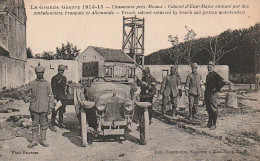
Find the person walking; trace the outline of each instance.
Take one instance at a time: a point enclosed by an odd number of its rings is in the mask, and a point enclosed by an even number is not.
[[[197,67],[198,67],[197,63],[192,63],[191,66],[192,71],[189,75],[188,73],[185,86],[185,95],[188,96],[189,104],[189,114],[188,118],[192,121],[195,116],[194,116],[197,112],[198,103],[200,95],[202,94],[202,90],[201,86],[203,85],[202,82],[202,77],[197,71]]]

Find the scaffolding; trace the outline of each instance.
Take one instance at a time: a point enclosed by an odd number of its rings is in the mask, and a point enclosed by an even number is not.
[[[144,18],[142,19],[136,17],[136,16],[134,17],[123,17],[123,35],[122,50],[132,58],[134,59],[137,64],[142,66],[143,69],[144,63]]]

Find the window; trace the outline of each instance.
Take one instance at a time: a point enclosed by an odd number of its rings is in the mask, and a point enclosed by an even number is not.
[[[114,69],[114,67],[112,66],[109,66],[105,67],[105,76],[108,77],[113,77]]]
[[[135,76],[135,68],[133,67],[129,67],[128,70],[128,77],[130,78],[134,78]]]
[[[82,66],[82,76],[85,77],[97,77],[98,75],[98,62],[85,62],[87,63],[83,63]]]

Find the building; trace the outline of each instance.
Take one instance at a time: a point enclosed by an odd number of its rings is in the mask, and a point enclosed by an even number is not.
[[[3,88],[9,88],[16,87],[20,86],[24,84],[26,79],[25,76],[25,70],[27,58],[26,49],[26,19],[27,21],[24,2],[23,0],[0,0],[0,90],[3,90]]]
[[[116,80],[116,79],[121,80],[127,79],[131,82],[134,81],[135,71],[136,66],[135,65],[134,60],[126,54],[121,50],[117,49],[113,49],[97,47],[90,46],[84,50],[76,59],[77,62],[78,60],[78,70],[78,74],[81,79],[87,79],[95,77],[103,77],[107,80],[111,79]]]

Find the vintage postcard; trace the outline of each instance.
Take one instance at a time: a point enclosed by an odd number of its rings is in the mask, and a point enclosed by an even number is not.
[[[212,160],[259,160],[260,132],[260,101],[259,97],[260,71],[260,0],[158,0],[145,1],[129,0],[0,0],[0,160],[139,160],[181,160],[185,161]]]

